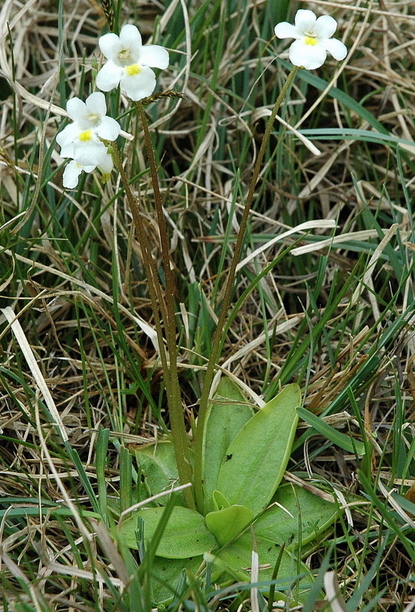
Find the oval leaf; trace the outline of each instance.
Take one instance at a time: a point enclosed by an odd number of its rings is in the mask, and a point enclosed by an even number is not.
[[[203,562],[203,556],[194,557],[185,559],[173,559],[158,557],[156,556],[153,560],[151,566],[151,572],[152,578],[151,583],[152,599],[154,604],[157,604],[157,610],[162,610],[166,608],[160,604],[164,603],[167,609],[169,601],[174,597],[180,597],[180,592],[178,592],[178,586],[184,575],[188,577],[190,575],[194,580],[197,571]]]
[[[227,377],[222,377],[215,395],[209,408],[205,430],[203,457],[204,505],[204,514],[216,509],[212,498],[213,492],[217,487],[218,473],[226,454],[227,448],[246,423],[254,414],[253,410],[237,385]]]
[[[143,480],[141,485],[142,493],[139,500],[143,500],[158,493],[171,489],[173,483],[177,482],[179,478],[173,444],[169,441],[158,441],[157,443],[153,443],[143,446],[136,450],[136,457],[141,473],[140,475]],[[168,500],[170,496],[166,495],[158,500],[158,504],[164,505]],[[181,492],[178,499],[183,500]]]
[[[169,519],[156,552],[157,556],[173,559],[183,559],[201,555],[217,546],[217,542],[211,532],[207,529],[204,517],[195,511],[184,507],[175,506]],[[128,547],[137,549],[137,537],[136,537],[138,517],[142,518],[144,523],[144,538],[146,542],[153,538],[165,508],[158,507],[141,510],[119,525],[119,537]]]
[[[215,508],[215,510],[221,510],[230,506],[229,502],[223,494],[219,491],[215,490],[213,493],[213,500]]]
[[[252,551],[256,550],[258,554],[259,568],[258,582],[271,581],[274,568],[281,552],[280,546],[256,536],[253,538],[249,530],[236,540],[228,544],[216,554],[211,555],[215,569],[212,573],[212,580],[222,582],[228,577],[246,582],[251,580],[250,572],[252,561]],[[313,582],[313,578],[307,566],[287,551],[283,550],[277,575],[276,594],[276,599],[285,599],[293,603],[304,601],[307,597]],[[265,593],[269,592],[269,584],[260,590]]]
[[[299,486],[289,484],[279,487],[273,501],[277,503],[263,513],[254,524],[256,535],[281,545],[285,543],[287,547],[296,550],[299,543],[301,547],[316,539],[333,524],[338,515],[338,506],[334,503],[327,501]]]
[[[298,420],[297,409],[301,401],[300,389],[295,383],[286,387],[247,422],[229,446],[219,472],[217,489],[223,493],[232,505],[242,505],[252,510],[255,515],[262,511],[268,504],[276,490],[281,480],[289,459]]]
[[[240,505],[234,505],[217,511],[211,512],[206,515],[206,524],[208,528],[214,535],[218,543],[222,546],[239,535],[245,526],[249,524],[253,519],[254,515],[252,511],[245,507]]]

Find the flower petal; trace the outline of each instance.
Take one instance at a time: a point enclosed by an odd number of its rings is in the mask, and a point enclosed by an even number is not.
[[[102,117],[106,116],[106,103],[104,94],[101,92],[94,92],[87,98],[86,102],[86,106],[89,112],[91,112]]]
[[[100,123],[96,129],[96,133],[99,137],[110,141],[114,141],[118,136],[121,130],[120,126],[116,120],[110,117],[104,117],[102,118]]]
[[[122,48],[126,48],[130,50],[135,50],[139,52],[142,45],[142,40],[141,35],[137,27],[131,24],[125,24],[121,30],[120,35],[120,41],[122,45]]]
[[[103,91],[109,91],[117,87],[120,81],[124,71],[122,67],[118,66],[110,59],[100,70],[97,75],[96,79],[96,83],[97,87]]]
[[[304,9],[299,9],[295,16],[295,25],[302,33],[306,29],[313,29],[317,18],[314,12],[310,10]]]
[[[110,174],[114,166],[112,157],[110,154],[106,154],[106,156],[101,159],[97,167],[98,167],[100,171],[104,174]]]
[[[78,183],[79,176],[82,171],[82,166],[74,161],[71,161],[66,167],[63,176],[63,186],[66,188],[72,189],[76,187]]]
[[[61,157],[66,158],[71,158],[73,159],[75,151],[75,147],[73,143],[69,143],[62,147],[60,154]]]
[[[68,125],[57,135],[56,140],[59,146],[63,147],[72,142],[78,137],[81,131],[79,127],[76,123],[73,123]]]
[[[157,45],[146,45],[141,48],[138,62],[143,66],[147,66],[155,68],[166,69],[169,63],[169,55],[166,49],[161,46]]]
[[[156,80],[154,72],[149,67],[143,66],[140,72],[130,76],[125,72],[121,79],[120,85],[122,90],[128,97],[134,101],[137,101],[149,96],[153,93],[156,85]]]
[[[336,39],[330,39],[325,41],[325,47],[327,51],[329,51],[334,58],[339,61],[344,59],[347,54],[347,47],[340,41]]]
[[[74,151],[73,158],[77,163],[83,166],[91,166],[96,167],[107,153],[107,149],[105,145],[100,141],[95,142],[89,142],[86,144],[79,144],[74,147]]]
[[[336,20],[332,17],[328,15],[323,15],[318,18],[314,27],[314,32],[315,30],[316,36],[320,39],[331,38],[337,28],[337,24]]]
[[[290,60],[294,66],[302,67],[309,70],[318,68],[322,66],[327,56],[327,54],[324,46],[320,44],[317,44],[313,46],[305,44],[302,40],[298,40],[291,44],[289,52]]]
[[[67,113],[70,118],[74,121],[81,120],[86,116],[87,112],[86,104],[78,97],[74,97],[67,101],[66,107]]]
[[[282,39],[289,38],[294,38],[298,39],[301,35],[297,30],[295,26],[287,22],[281,22],[275,26],[274,30],[277,37]]]
[[[101,51],[106,58],[110,60],[114,59],[122,49],[122,45],[118,36],[114,33],[107,33],[99,38],[99,46]]]

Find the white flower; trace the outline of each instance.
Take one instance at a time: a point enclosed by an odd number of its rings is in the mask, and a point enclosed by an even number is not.
[[[96,168],[94,166],[90,166],[86,167],[72,160],[66,167],[63,176],[63,186],[66,188],[73,189],[77,186],[80,174],[84,169],[87,173],[92,171]]]
[[[103,139],[113,141],[118,137],[121,128],[117,121],[110,117],[106,117],[106,107],[105,96],[100,92],[95,92],[89,96],[85,102],[76,97],[70,99],[67,103],[67,112],[73,123],[67,126],[57,137],[57,143],[62,147],[78,141],[90,140],[87,133],[93,134],[96,140]]]
[[[73,159],[67,166],[63,176],[63,186],[69,188],[73,188],[77,185],[79,176],[82,171],[91,172],[97,168],[105,175],[109,174],[113,167],[113,162],[106,145],[100,140],[114,141],[120,133],[120,125],[112,118],[106,116],[106,106],[104,94],[97,92],[90,95],[85,102],[76,97],[69,100],[67,104],[67,114],[74,121],[63,129],[58,135],[56,139],[61,148],[61,157]]]
[[[158,68],[163,69],[167,68],[169,61],[169,55],[165,48],[158,45],[142,45],[142,39],[139,31],[135,25],[127,24],[122,28],[119,37],[114,33],[105,34],[99,40],[99,46],[107,61],[97,74],[96,83],[98,88],[104,91],[109,91],[115,88],[120,84],[121,89],[132,101],[137,101],[149,96],[153,93],[156,85],[156,78],[152,68]]]
[[[89,173],[98,168],[103,175],[104,181],[108,178],[113,168],[113,161],[112,157],[108,152],[104,145],[104,150],[100,151],[100,155],[93,162],[82,164],[74,158],[66,167],[63,176],[63,186],[66,188],[72,189],[77,186],[79,177],[82,171]]]
[[[71,141],[66,142],[63,138],[58,139],[61,134],[58,135],[57,140],[61,147],[61,157],[74,159],[74,160],[83,165],[91,165],[95,162],[90,160],[100,159],[107,152],[107,148],[103,142],[98,137],[92,129],[91,129],[76,133],[74,129],[71,135]]]
[[[292,64],[309,70],[318,68],[323,65],[328,52],[337,60],[343,60],[347,53],[347,48],[341,41],[331,38],[337,27],[337,23],[334,18],[328,15],[321,16],[317,19],[316,15],[310,10],[305,10],[301,9],[297,11],[295,18],[295,26],[287,22],[278,23],[275,27],[275,33],[278,38],[293,38],[297,39],[291,45],[289,52],[289,57]]]

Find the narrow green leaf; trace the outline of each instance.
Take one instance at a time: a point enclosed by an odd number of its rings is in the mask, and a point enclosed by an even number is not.
[[[313,427],[317,431],[323,435],[329,440],[341,448],[351,453],[361,456],[365,455],[366,450],[363,442],[356,440],[350,436],[342,433],[328,424],[318,416],[303,408],[299,408],[298,413],[300,418]]]
[[[252,510],[255,515],[262,511],[268,504],[276,490],[281,480],[290,456],[293,441],[298,420],[297,408],[302,400],[298,385],[293,384],[288,386],[249,420],[229,446],[219,472],[217,489],[223,493],[231,504],[246,506]]]
[[[108,514],[107,491],[108,482],[106,476],[106,470],[108,459],[108,448],[110,429],[100,428],[98,433],[98,437],[96,447],[96,471],[98,491],[98,498],[101,514],[107,525],[108,525]]]
[[[64,441],[64,446],[73,462],[76,469],[81,482],[85,489],[92,506],[93,510],[102,516],[99,502],[91,484],[90,480],[87,474],[83,464],[76,449],[71,447],[69,441]]]
[[[227,449],[232,441],[247,422],[253,416],[254,412],[238,386],[227,377],[222,377],[215,395],[209,409],[205,430],[203,465],[203,474],[205,503],[204,508],[205,513],[218,509],[213,500],[213,491],[217,489],[217,484],[220,467],[225,458]]]
[[[329,96],[337,100],[347,108],[357,114],[357,116],[366,121],[375,129],[380,133],[387,134],[388,130],[382,123],[377,120],[375,116],[355,99],[337,87],[331,87],[328,93]],[[319,77],[315,74],[308,70],[300,70],[298,73],[298,78],[312,85],[321,91],[325,90],[328,84],[327,81]],[[279,62],[290,70],[292,67],[287,61],[279,59]]]
[[[254,516],[253,512],[249,509],[241,505],[234,505],[206,514],[206,524],[208,528],[213,534],[218,542],[221,546],[227,543],[231,540],[236,537],[242,532],[243,528],[253,520]]]
[[[211,532],[207,529],[204,517],[195,511],[184,507],[175,506],[165,528],[156,552],[157,556],[172,559],[183,559],[200,555],[217,547],[217,543]],[[121,540],[130,548],[137,548],[137,537],[136,537],[138,517],[144,521],[144,538],[146,542],[151,540],[156,531],[164,510],[162,507],[144,509],[135,513],[128,519],[119,525],[118,533]]]

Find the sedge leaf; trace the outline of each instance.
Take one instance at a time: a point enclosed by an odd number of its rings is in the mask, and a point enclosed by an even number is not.
[[[313,427],[317,431],[323,435],[329,440],[344,450],[357,455],[358,456],[363,456],[366,452],[365,446],[363,442],[353,439],[350,435],[346,435],[340,432],[331,426],[319,417],[311,412],[301,407],[298,411],[299,416],[307,423]]]

